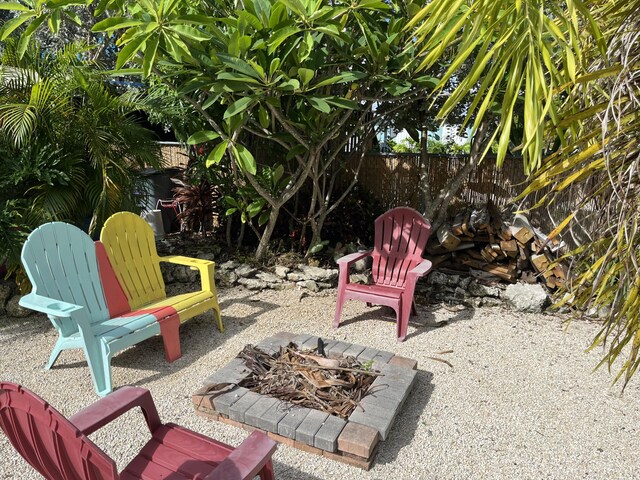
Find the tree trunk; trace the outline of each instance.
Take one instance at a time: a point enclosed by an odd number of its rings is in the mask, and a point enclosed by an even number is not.
[[[455,194],[459,191],[470,174],[478,164],[482,154],[483,147],[487,137],[487,132],[492,119],[485,117],[481,123],[476,133],[473,138],[469,160],[449,183],[446,188],[441,191],[436,199],[427,210],[427,218],[432,219],[432,228],[437,229],[445,219],[447,214],[447,209]]]
[[[428,131],[424,125],[421,129],[420,146],[419,180],[419,189],[421,206],[420,209],[428,218],[427,210],[432,203],[431,190],[428,180],[428,170],[427,166],[428,156],[428,137],[427,139]]]
[[[281,206],[273,206],[269,216],[269,219],[262,235],[258,246],[256,250],[255,257],[257,260],[261,260],[267,252],[270,240],[276,225],[279,215],[279,211]]]

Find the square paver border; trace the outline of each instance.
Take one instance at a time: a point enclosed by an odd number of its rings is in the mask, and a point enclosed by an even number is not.
[[[256,399],[255,394],[241,387],[235,387],[219,395],[207,391],[207,384],[193,394],[192,401],[197,414],[251,431],[260,430],[278,442],[312,453],[367,470],[371,468],[380,442],[386,439],[398,414],[415,383],[417,364],[415,360],[395,355],[390,352],[322,337],[327,343],[327,357],[341,357],[345,354],[354,356],[361,361],[372,360],[375,368],[381,371],[382,375],[375,379],[370,390],[347,420],[315,410],[296,406],[264,395]],[[279,348],[293,342],[300,348],[315,349],[320,337],[304,334],[298,335],[287,332],[280,332],[261,341],[257,346],[271,353],[277,352]],[[209,383],[238,383],[250,373],[235,358],[205,380]]]

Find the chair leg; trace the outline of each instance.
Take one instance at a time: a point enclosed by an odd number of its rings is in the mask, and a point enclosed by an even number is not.
[[[339,290],[337,296],[336,305],[335,318],[334,316],[333,326],[334,328],[338,328],[340,323],[340,319],[343,307],[344,299],[344,292],[343,290]]]
[[[224,328],[221,316],[220,306],[216,303],[216,304],[213,308],[214,313],[220,333],[224,333]]]
[[[270,461],[260,470],[259,475],[261,480],[275,480],[275,478],[272,461]]]
[[[107,346],[101,342],[97,341],[95,342],[87,343],[84,348],[85,354],[91,373],[94,382],[94,386],[97,394],[102,397],[112,392],[112,383],[110,365],[110,353]]]
[[[411,313],[411,309],[413,308],[413,300],[406,301],[405,299],[401,299],[403,300],[400,305],[399,310],[397,313],[397,338],[398,342],[402,342],[405,340],[407,331],[409,318]]]
[[[51,369],[55,362],[58,358],[61,352],[64,348],[63,347],[63,342],[62,338],[58,338],[58,339],[55,345],[51,354],[48,362],[45,367],[46,371],[47,370]]]
[[[161,333],[163,340],[165,353],[165,357],[168,362],[172,362],[181,357],[181,353],[179,332],[180,322],[179,315],[176,314],[159,321]]]

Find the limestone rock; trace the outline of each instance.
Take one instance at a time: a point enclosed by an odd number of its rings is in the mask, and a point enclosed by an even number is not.
[[[350,283],[367,284],[368,284],[368,276],[360,273],[356,274],[350,274],[349,279]]]
[[[234,271],[222,270],[216,270],[215,276],[216,282],[219,282],[221,286],[231,286],[236,283],[238,279],[238,275]]]
[[[303,279],[303,275],[297,272],[287,273],[287,278],[289,281],[296,282],[300,281]]]
[[[276,265],[275,268],[275,275],[283,279],[287,279],[287,275],[291,270],[291,269],[285,266],[280,265]]]
[[[192,283],[197,281],[198,277],[198,273],[195,271],[190,269],[190,267],[178,266],[174,272],[174,276],[176,280],[182,283]]]
[[[31,310],[23,308],[19,304],[20,295],[15,295],[9,299],[6,305],[6,311],[8,316],[13,317],[18,317],[20,318],[29,316],[33,313]]]
[[[256,278],[260,279],[268,283],[281,283],[283,279],[279,276],[275,274],[267,272],[261,272],[257,274],[256,273]]]
[[[239,266],[239,267],[235,269],[235,273],[240,277],[243,278],[247,278],[253,275],[257,270],[257,269],[247,264],[243,264]]]
[[[319,267],[300,264],[298,267],[305,279],[317,281],[325,281],[329,282],[337,279],[338,273],[338,269],[324,269]]]
[[[470,295],[477,297],[490,297],[499,298],[502,292],[499,288],[483,285],[476,282],[471,282],[468,287],[467,290]]]
[[[535,313],[540,312],[549,305],[550,300],[546,291],[540,284],[533,285],[529,284],[514,284],[508,286],[505,291],[503,297],[516,311],[530,312]]]
[[[233,260],[230,260],[218,265],[219,270],[220,269],[225,270],[232,270],[236,269],[239,265],[239,263]]]
[[[238,279],[238,283],[242,285],[251,290],[262,290],[268,287],[267,282],[259,279],[251,278],[246,278],[242,277]]]
[[[319,292],[320,289],[317,283],[313,280],[306,280],[297,282],[298,286],[306,289],[313,292]]]
[[[201,253],[197,255],[197,258],[210,261],[214,261],[215,263],[215,255],[212,253]]]

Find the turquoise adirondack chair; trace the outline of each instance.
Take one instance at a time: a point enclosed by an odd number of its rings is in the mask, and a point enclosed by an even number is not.
[[[45,368],[50,369],[63,349],[83,348],[92,376],[96,391],[101,397],[112,391],[110,364],[111,357],[121,350],[161,333],[159,324],[153,314],[143,313],[111,316],[103,288],[105,275],[115,278],[104,257],[99,260],[96,245],[86,233],[71,225],[59,222],[43,224],[30,234],[23,248],[22,261],[34,290],[19,301],[21,306],[46,314],[60,334]]]

